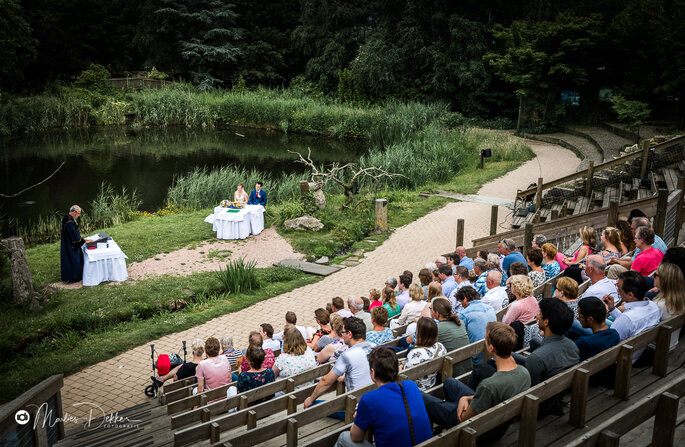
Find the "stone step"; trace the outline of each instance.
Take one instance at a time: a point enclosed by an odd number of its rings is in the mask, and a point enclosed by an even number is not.
[[[340,270],[341,268],[337,266],[323,265],[318,264],[294,259],[287,259],[278,263],[277,265],[288,267],[295,268],[302,271],[306,273],[318,275],[323,276],[327,276]]]

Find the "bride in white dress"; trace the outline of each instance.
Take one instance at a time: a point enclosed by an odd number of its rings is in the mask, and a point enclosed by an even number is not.
[[[234,201],[243,204],[247,204],[249,197],[248,199],[248,194],[245,192],[243,183],[240,183],[237,188],[237,189],[234,194]]]

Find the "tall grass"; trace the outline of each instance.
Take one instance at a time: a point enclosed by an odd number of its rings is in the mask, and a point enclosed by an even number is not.
[[[136,217],[135,213],[142,203],[135,190],[130,191],[123,186],[121,192],[117,192],[109,183],[103,182],[100,186],[96,197],[88,206],[84,206],[84,211],[79,220],[79,229],[84,237],[89,233],[99,229],[131,221]],[[40,216],[35,220],[20,224],[9,218],[9,227],[16,230],[16,235],[23,238],[26,246],[34,246],[39,244],[53,242],[60,239],[63,214],[55,211],[48,216]]]
[[[226,265],[226,270],[222,269],[216,273],[217,277],[222,285],[226,294],[238,294],[242,292],[250,291],[259,288],[259,284],[256,272],[256,260],[245,262],[243,258],[240,259],[233,261]]]

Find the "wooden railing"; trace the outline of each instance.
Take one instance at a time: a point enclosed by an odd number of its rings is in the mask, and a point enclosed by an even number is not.
[[[0,445],[52,446],[64,437],[63,411],[61,397],[61,389],[63,385],[63,374],[57,374],[44,380],[4,406],[0,410]],[[28,423],[22,425],[17,422],[15,416],[20,412],[26,412],[28,416]]]

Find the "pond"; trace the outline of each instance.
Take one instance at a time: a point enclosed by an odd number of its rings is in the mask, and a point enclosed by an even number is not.
[[[343,141],[330,138],[288,134],[258,129],[235,128],[203,130],[170,127],[138,130],[122,127],[49,132],[0,138],[0,193],[8,195],[16,193],[48,177],[62,162],[66,163],[50,180],[14,198],[9,199],[0,197],[0,212],[3,221],[2,230],[6,234],[9,218],[23,225],[39,217],[56,213],[63,216],[70,205],[77,203],[84,207],[95,198],[100,184],[106,180],[119,192],[124,185],[129,191],[135,189],[143,203],[142,210],[155,211],[164,205],[167,191],[175,176],[183,175],[197,167],[215,167],[232,164],[275,174],[286,172],[304,172],[305,166],[294,162],[298,157],[287,150],[306,153],[309,146],[312,150],[312,159],[319,163],[356,161],[367,149],[367,141]],[[253,189],[253,185],[246,185],[247,192]]]

